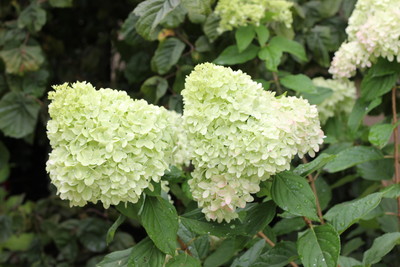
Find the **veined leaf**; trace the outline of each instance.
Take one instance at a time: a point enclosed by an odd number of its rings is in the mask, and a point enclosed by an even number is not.
[[[15,74],[22,75],[28,72],[37,71],[42,63],[44,62],[44,57],[42,53],[42,50],[40,46],[27,46],[23,44],[19,47],[7,50],[0,51],[0,56],[5,63],[6,67],[6,72],[11,74]]]
[[[261,25],[255,28],[256,33],[258,38],[259,43],[261,47],[265,45],[269,38],[270,34],[269,30],[268,29],[265,25],[261,24]]]
[[[321,103],[326,99],[330,97],[333,93],[333,90],[329,88],[322,87],[318,87],[317,85],[316,90],[317,88],[317,92],[316,94],[306,93],[302,93],[303,98],[308,100],[311,106],[312,105],[316,105]]]
[[[374,76],[370,73],[364,77],[362,82],[361,85],[361,98],[365,101],[370,101],[375,99],[390,91],[394,86],[396,83],[398,77],[398,73],[391,74],[380,76]]]
[[[203,26],[203,30],[208,39],[209,39],[210,43],[212,43],[218,38],[219,34],[217,30],[217,29],[219,26],[220,17],[216,15],[214,14],[216,13],[211,13],[211,14],[207,16],[206,20]]]
[[[374,145],[382,148],[386,145],[389,140],[392,133],[393,129],[397,127],[398,123],[396,125],[388,124],[373,125],[370,130],[368,137],[368,140]]]
[[[154,62],[159,74],[163,75],[167,73],[171,68],[173,66],[177,63],[185,47],[185,43],[178,39],[174,37],[170,37],[160,43],[154,55]]]
[[[265,241],[266,240],[262,239],[256,243],[240,257],[235,259],[233,263],[229,266],[232,267],[241,267],[258,266],[253,264],[258,258],[262,251],[265,245]]]
[[[203,266],[206,267],[218,267],[230,260],[235,252],[234,246],[235,244],[235,238],[228,238],[230,239],[225,239],[215,252],[208,256],[204,262]]]
[[[287,52],[297,57],[301,60],[304,61],[308,61],[304,47],[299,43],[281,36],[276,36],[271,39],[270,44],[271,45],[278,47],[284,52]]]
[[[389,233],[382,235],[382,236],[375,239],[371,248],[364,253],[363,260],[362,264],[368,267],[372,265],[373,264],[380,262],[383,256],[384,256],[392,250],[395,245],[400,244],[400,233],[396,232],[398,233]]]
[[[256,57],[259,50],[259,49],[260,48],[253,44],[250,44],[243,52],[239,53],[238,46],[236,45],[232,45],[226,48],[213,62],[213,63],[221,65],[232,65],[244,63],[255,58]]]
[[[369,102],[364,102],[361,98],[357,99],[355,104],[354,105],[348,121],[348,126],[352,134],[356,133],[357,130],[362,121],[363,117],[367,114],[373,109],[381,104],[382,100],[383,99],[379,97]]]
[[[251,267],[281,267],[285,266],[299,257],[297,252],[296,243],[288,241],[278,243],[265,253],[260,255],[260,256],[257,260]]]
[[[190,231],[181,223],[179,223],[178,235],[182,240],[185,244],[191,243],[187,246],[195,258],[199,260],[203,260],[208,254],[210,247],[210,240],[209,235],[204,235],[198,236],[194,233]]]
[[[280,83],[284,86],[288,88],[298,92],[311,93],[316,93],[317,89],[313,83],[310,78],[303,74],[299,74],[295,75],[289,75],[284,77],[280,79]]]
[[[147,237],[141,241],[132,248],[131,252],[128,257],[127,266],[132,267],[148,267],[163,266],[165,259],[165,254],[157,248],[157,247],[149,237]],[[116,266],[120,265],[113,265]]]
[[[290,219],[284,218],[282,219],[275,224],[272,229],[276,234],[278,236],[291,233],[291,232],[295,231],[299,231],[306,226],[306,224],[303,219],[304,218],[298,217],[296,218],[288,218]]]
[[[145,81],[142,85],[141,87],[141,91],[146,95],[147,100],[151,102],[152,103],[157,104],[159,99],[164,96],[167,90],[168,86],[167,80],[159,76],[153,76]]]
[[[253,25],[249,25],[247,26],[238,28],[235,33],[235,37],[239,53],[243,52],[250,44],[253,40],[256,34],[256,33],[255,29]]]
[[[183,266],[192,267],[201,267],[201,265],[199,261],[193,257],[185,253],[183,253],[168,261],[168,263],[164,266],[167,267],[179,267]]]
[[[301,164],[293,170],[293,173],[300,176],[305,177],[308,175],[321,168],[330,161],[334,159],[337,156],[333,155],[330,155],[325,153],[321,153],[319,156],[309,163],[305,164]]]
[[[121,251],[119,251],[113,252],[105,256],[105,257],[101,262],[96,265],[96,267],[116,267],[114,266],[123,267],[127,267],[128,265],[128,258],[130,254],[134,247]]]
[[[329,67],[330,65],[330,58],[327,47],[329,45],[330,41],[330,28],[327,26],[322,26],[316,25],[318,26],[313,27],[307,35],[306,38],[307,44],[310,50],[313,51],[313,54],[316,60],[321,66],[325,67]]]
[[[40,5],[36,3],[32,3],[26,8],[22,11],[18,18],[18,27],[20,28],[27,27],[29,31],[34,33],[40,31],[43,26],[45,25],[46,21],[46,11],[40,7]]]
[[[272,45],[268,45],[261,48],[258,53],[258,57],[262,60],[265,60],[267,69],[271,71],[278,71],[277,67],[278,67],[281,61],[282,54],[282,50],[278,47]]]
[[[124,22],[121,28],[121,34],[125,42],[133,46],[139,44],[142,39],[143,41],[143,38],[137,33],[136,28],[136,24],[140,17],[135,15],[132,11]]]
[[[214,1],[212,0],[182,0],[182,2],[184,6],[187,10],[189,14],[188,15],[189,20],[194,23],[203,23],[206,19],[207,16],[212,12],[212,8],[211,7]]]
[[[341,256],[339,256],[338,263],[339,266],[342,267],[352,267],[356,265],[362,265],[362,263],[357,260],[353,258]]]
[[[393,163],[393,159],[384,158],[384,159],[369,161],[362,163],[357,165],[357,171],[362,178],[369,180],[377,181],[384,180],[391,180],[395,172],[395,168]]]

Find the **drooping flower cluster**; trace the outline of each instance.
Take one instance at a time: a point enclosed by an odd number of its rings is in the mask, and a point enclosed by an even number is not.
[[[323,133],[320,128],[317,109],[305,100],[292,97],[283,97],[276,99],[273,93],[264,91],[261,85],[252,81],[250,77],[240,71],[236,71],[209,63],[196,65],[195,70],[187,77],[185,87],[182,93],[184,100],[184,126],[188,134],[190,155],[195,168],[189,183],[193,197],[203,209],[207,219],[216,219],[220,222],[224,219],[228,222],[238,216],[235,212],[236,207],[245,207],[246,203],[254,200],[250,194],[260,191],[259,183],[276,173],[288,169],[291,160],[297,153],[301,158],[306,152],[313,156],[322,142]]]
[[[47,133],[52,149],[46,168],[50,175],[51,181],[57,188],[61,198],[70,200],[71,205],[83,206],[88,202],[94,202],[101,201],[106,209],[112,204],[116,205],[120,202],[137,202],[143,190],[148,187],[152,189],[151,180],[158,182],[170,163],[172,150],[174,146],[173,135],[173,126],[165,109],[150,105],[145,100],[132,100],[125,92],[108,89],[101,89],[97,91],[91,84],[83,82],[70,85],[66,84],[52,87],[56,90],[48,94],[52,102],[49,106],[49,113],[52,119],[47,123]]]
[[[376,58],[381,57],[387,58],[390,62],[396,58],[399,63],[400,61],[400,0],[358,0],[354,11],[349,19],[349,25],[346,29],[348,36],[348,42],[343,43],[340,49],[336,52],[329,71],[333,74],[334,78],[350,77],[354,75],[357,67],[370,67],[372,62],[376,60]]]
[[[319,77],[312,79],[314,85],[318,87],[324,87],[333,90],[333,94],[329,97],[319,104],[317,106],[320,121],[322,125],[325,124],[328,119],[329,118],[339,114],[349,115],[351,112],[355,102],[356,94],[356,88],[354,83],[346,79],[340,80],[325,79],[322,77]]]
[[[265,11],[269,11],[275,13],[272,17],[273,20],[283,22],[285,23],[286,27],[290,28],[292,23],[292,14],[290,9],[293,5],[293,3],[283,0],[219,0],[214,12],[221,17],[220,25],[217,30],[221,33],[225,31],[229,31],[242,26],[246,26],[250,24],[258,26],[260,21],[265,15]]]

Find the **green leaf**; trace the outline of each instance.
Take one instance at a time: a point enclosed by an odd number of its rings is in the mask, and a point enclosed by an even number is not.
[[[278,243],[265,253],[260,255],[256,262],[250,266],[255,267],[281,267],[285,266],[299,257],[297,251],[296,243],[288,241]]]
[[[321,1],[321,6],[319,10],[319,12],[322,18],[328,18],[334,16],[339,10],[343,1],[344,0],[323,0],[325,1]]]
[[[52,7],[59,8],[72,7],[72,0],[49,0],[49,2]]]
[[[181,254],[170,260],[168,262],[165,266],[166,267],[179,267],[183,266],[192,267],[201,267],[201,265],[199,261],[193,257],[185,253],[186,254]]]
[[[347,169],[358,164],[369,161],[381,159],[383,158],[382,152],[378,149],[374,147],[360,146],[354,146],[356,147],[351,147],[340,152],[337,155],[332,161],[325,165],[324,169],[332,173]]]
[[[93,252],[101,252],[105,250],[107,246],[106,240],[107,238],[107,232],[110,226],[109,224],[102,220],[95,218],[87,218],[81,221],[80,221],[78,229],[76,232],[76,234],[80,241],[84,246],[86,248]]]
[[[276,174],[273,180],[271,191],[271,196],[275,203],[284,210],[298,216],[305,216],[311,220],[319,221],[317,214],[317,212],[315,196],[308,183],[305,179],[290,172],[287,171]]]
[[[125,202],[127,203],[121,202],[115,206],[117,210],[127,217],[132,218],[140,222],[141,221],[140,216],[141,213],[143,209],[144,204],[144,200],[146,197],[144,194],[139,200],[137,203]]]
[[[0,244],[5,242],[11,237],[13,233],[12,224],[12,220],[9,216],[5,215],[0,215],[0,229],[2,229],[0,232]]]
[[[361,84],[361,98],[365,101],[369,101],[373,100],[382,95],[388,92],[393,88],[396,83],[398,77],[397,73],[381,76],[374,76],[370,73],[364,77]]]
[[[328,224],[323,224],[325,225],[316,226],[313,228],[308,230],[298,239],[297,244],[297,248],[300,258],[302,262],[305,267],[319,266],[324,267],[337,267],[337,263],[340,251],[340,240],[339,235],[332,226]]]
[[[358,237],[349,241],[343,246],[342,255],[347,256],[345,255],[349,255],[352,252],[356,250],[365,243],[360,237]]]
[[[387,124],[382,124],[378,125],[376,124],[371,127],[368,137],[368,140],[374,145],[382,148],[386,145],[389,140],[392,133],[393,129],[397,127],[397,125]]]
[[[180,68],[177,72],[176,74],[174,83],[172,88],[175,93],[180,94],[180,93],[185,87],[185,80],[186,76],[190,74],[193,69],[193,66],[191,65],[182,65],[184,66],[180,66]]]
[[[246,211],[246,215],[243,221],[243,225],[246,234],[252,238],[256,234],[263,229],[272,221],[275,216],[275,212],[276,206],[272,201],[261,203],[253,206],[248,210]]]
[[[219,28],[220,17],[216,15],[214,14],[216,13],[211,13],[211,14],[207,16],[206,20],[203,26],[203,31],[205,35],[206,35],[210,42],[211,43],[212,43],[218,38],[219,34],[217,30],[218,26]]]
[[[145,188],[144,192],[145,192],[146,195],[155,197],[160,196],[161,196],[161,191],[162,191],[161,187],[161,183],[159,182],[155,182],[153,179],[150,183],[149,187]],[[153,188],[150,187],[152,186]],[[152,189],[154,190],[151,190]]]
[[[272,45],[268,45],[261,48],[258,53],[258,57],[262,60],[265,60],[267,69],[271,71],[278,71],[278,69],[277,68],[281,61],[282,54],[282,50],[278,47]]]
[[[335,155],[330,155],[325,153],[321,153],[319,156],[309,163],[305,164],[301,164],[293,170],[293,174],[300,176],[305,177],[317,170],[321,168],[336,157]]]
[[[7,148],[4,144],[4,143],[0,141],[0,170],[2,170],[7,167],[10,158],[10,154]]]
[[[111,227],[109,229],[107,233],[107,247],[112,240],[113,240],[115,233],[117,229],[124,221],[126,217],[125,215],[121,214]]]
[[[210,248],[210,239],[208,235],[197,236],[195,233],[193,233],[186,228],[181,222],[179,225],[178,234],[179,236],[185,244],[189,244],[188,247],[191,252],[196,259],[201,260],[207,256]]]
[[[364,116],[370,112],[373,109],[378,106],[382,103],[382,98],[377,98],[369,102],[366,102],[359,98],[354,105],[348,121],[348,127],[352,134],[356,133],[356,132],[360,125]]]
[[[15,138],[21,138],[33,132],[35,127],[38,115],[40,109],[40,105],[36,101],[30,97],[26,97],[23,93],[10,92],[3,96],[0,102],[0,128],[6,136],[9,136]]]
[[[261,47],[265,45],[269,38],[270,34],[269,30],[268,29],[265,25],[261,24],[261,25],[255,28],[256,33],[258,38],[258,41]]]
[[[244,63],[255,58],[256,57],[259,50],[259,47],[253,44],[250,44],[244,51],[240,53],[237,45],[232,45],[227,47],[213,62],[213,63],[221,65],[232,65]]]
[[[328,184],[324,179],[324,178],[321,177],[317,179],[316,178],[315,183],[316,190],[318,197],[318,199],[320,204],[321,210],[323,210],[328,207],[330,200],[331,202],[332,197],[332,193],[330,188]]]
[[[168,87],[168,83],[167,80],[159,76],[153,76],[145,81],[142,85],[141,87],[141,91],[145,94],[147,99],[153,104],[157,104],[160,98],[164,96],[166,92]]]
[[[49,72],[46,70],[41,69],[41,70],[34,72],[30,72],[25,75],[23,81],[22,85],[23,87],[23,91],[28,94],[38,98],[42,97],[44,93],[46,90],[47,85],[47,81],[49,77]]]
[[[170,12],[169,12],[165,18],[160,21],[160,25],[164,27],[164,28],[171,29],[178,27],[184,20],[188,12],[187,11],[182,3],[180,3],[177,7]]]
[[[357,175],[348,175],[344,177],[339,180],[330,186],[331,189],[334,189],[343,185],[352,181],[356,180],[359,176]]]
[[[171,183],[177,183],[179,182],[186,177],[184,172],[175,166],[171,166],[168,168],[170,169],[165,171],[163,176],[162,179],[170,182]]]
[[[173,66],[177,63],[185,47],[185,43],[178,39],[174,37],[170,37],[161,42],[155,52],[154,57],[154,62],[159,74],[163,75],[167,73],[171,68]]]
[[[379,76],[383,76],[393,74],[399,74],[400,72],[400,63],[395,60],[394,59],[391,63],[387,58],[379,57],[376,63],[375,62],[369,70],[369,74],[370,74],[375,77]]]
[[[184,6],[187,10],[189,14],[188,15],[189,20],[194,23],[196,24],[198,23],[202,23],[206,20],[206,16],[210,14],[212,11],[212,5],[214,1],[212,0],[182,0],[182,2]]]
[[[240,257],[235,259],[233,263],[229,266],[232,267],[241,267],[258,266],[253,264],[257,261],[265,245],[265,241],[266,240],[262,239],[256,243]]]
[[[305,93],[317,93],[317,89],[310,78],[303,74],[299,74],[295,75],[289,75],[284,77],[280,79],[280,83],[284,86],[295,91]]]
[[[362,265],[362,263],[353,258],[340,256],[339,255],[338,264],[341,267],[352,267],[356,265]]]
[[[321,103],[326,99],[330,97],[333,93],[333,90],[329,88],[321,87],[316,87],[317,91],[317,94],[304,93],[300,94],[302,95],[304,99],[308,99],[310,105],[316,105]]]
[[[121,28],[121,34],[125,42],[133,46],[139,44],[143,38],[137,33],[136,28],[135,26],[140,17],[135,15],[132,11],[124,22]],[[137,53],[140,54],[142,53]]]
[[[134,14],[140,16],[136,24],[136,30],[138,34],[139,34],[147,40],[154,40],[157,38],[156,31],[158,25],[167,15],[170,12],[178,6],[180,2],[179,0],[149,0],[141,3],[133,10]]]
[[[142,51],[141,52],[134,55],[130,58],[125,67],[124,71],[124,75],[130,84],[135,83],[141,83],[146,77],[151,68],[149,63],[150,61],[150,57],[146,52]]]
[[[377,160],[365,162],[357,165],[357,171],[360,176],[365,179],[374,181],[387,180],[391,180],[394,174],[395,170],[393,162],[393,159],[379,159],[381,160]]]
[[[4,248],[8,249],[12,251],[26,251],[29,247],[31,243],[34,239],[37,236],[33,233],[31,232],[29,233],[23,233],[17,236],[18,235],[13,234],[6,242],[1,244],[1,247]]]
[[[33,33],[40,31],[43,26],[45,25],[46,21],[46,11],[40,7],[40,5],[36,3],[32,3],[26,8],[22,11],[18,18],[18,27],[21,28],[27,27],[28,30]]]
[[[173,95],[169,97],[169,110],[173,110],[178,113],[182,114],[183,112],[183,99],[182,95]]]
[[[218,267],[222,265],[229,260],[230,260],[233,255],[235,251],[234,250],[235,241],[234,237],[229,239],[225,239],[222,243],[217,249],[217,250],[208,257],[206,259],[204,262],[203,266],[206,267]]]
[[[101,262],[96,265],[96,267],[127,267],[128,259],[129,255],[131,252],[133,248],[134,247],[127,249],[126,250],[113,252],[105,256],[105,257]]]
[[[0,56],[5,63],[6,67],[6,72],[11,74],[15,74],[22,75],[28,72],[37,71],[42,63],[44,62],[44,57],[42,53],[42,50],[40,46],[27,46],[23,44],[19,47],[7,50],[0,51]]]
[[[381,200],[384,193],[375,193],[367,196],[361,199],[355,201],[347,202],[336,205],[327,212],[324,216],[328,221],[331,221],[331,223],[338,233],[341,234],[342,233],[353,224],[361,219],[365,216],[376,207],[378,206]]]
[[[292,218],[288,219],[284,218],[276,223],[272,228],[273,230],[276,234],[278,236],[291,233],[293,231],[299,231],[306,226],[306,224],[301,216],[296,218]]]
[[[235,33],[235,37],[239,53],[241,53],[250,45],[254,38],[256,34],[256,31],[253,25],[249,24],[251,25],[245,26],[243,26],[237,29]]]
[[[380,191],[383,193],[385,193],[384,196],[384,198],[396,198],[400,196],[400,184],[394,184],[392,185],[387,187]]]
[[[178,217],[177,212],[175,208],[169,201],[164,199],[160,197],[148,197],[146,198],[141,218],[142,224],[146,231],[149,236],[160,250],[165,253],[171,255],[175,255],[175,247],[177,236],[178,226]]]
[[[380,262],[383,256],[384,256],[392,250],[395,245],[400,244],[400,233],[387,233],[375,239],[371,248],[364,253],[362,265],[369,266],[371,265]]]
[[[149,237],[147,237],[141,241],[133,247],[128,259],[127,266],[132,267],[148,267],[163,266],[165,259],[165,254],[157,248],[157,247]],[[115,265],[118,266],[120,265]]]
[[[312,51],[316,61],[322,66],[325,67],[329,67],[330,65],[330,57],[328,51],[327,46],[329,46],[330,40],[330,28],[327,26],[318,26],[318,25],[313,28],[310,31],[306,36],[306,38],[307,44],[310,50]]]
[[[270,44],[270,45],[278,47],[284,52],[287,52],[297,57],[301,60],[304,61],[308,61],[304,47],[299,43],[281,36],[276,36],[271,39]]]

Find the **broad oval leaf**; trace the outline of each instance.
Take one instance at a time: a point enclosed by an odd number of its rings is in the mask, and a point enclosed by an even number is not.
[[[164,199],[160,197],[146,197],[145,203],[141,214],[141,218],[142,224],[146,231],[149,236],[160,250],[165,253],[170,255],[174,255],[176,247],[175,246],[177,237],[177,233],[179,225],[177,212],[175,208],[169,201]]]
[[[252,267],[281,267],[285,266],[299,257],[297,251],[296,243],[288,241],[284,241],[277,244],[265,253],[260,255],[260,256],[254,264],[250,265]]]
[[[377,160],[365,162],[357,165],[357,171],[360,176],[365,179],[370,180],[376,181],[387,180],[391,180],[395,172],[395,168],[393,163],[393,159],[384,158],[384,159]]]
[[[356,146],[344,150],[338,153],[336,157],[331,161],[325,165],[324,169],[332,173],[340,171],[364,162],[381,159],[384,157],[382,153],[379,149],[374,147],[360,146]]]
[[[144,200],[146,197],[145,193],[139,200],[137,203],[125,202],[127,203],[121,202],[117,205],[115,207],[117,210],[127,217],[132,218],[140,222],[140,215],[143,209],[144,204]]]
[[[302,93],[303,98],[308,100],[311,106],[312,105],[316,105],[321,103],[326,99],[330,97],[333,93],[333,90],[329,88],[323,87],[318,87],[317,85],[316,90],[317,88],[317,93],[315,94],[306,93]]]
[[[212,8],[211,7],[214,1],[212,0],[182,0],[182,2],[184,6],[187,10],[189,14],[188,15],[189,20],[194,23],[202,23],[206,20],[206,16],[210,14],[212,12]]]
[[[185,173],[181,170],[175,166],[170,166],[168,170],[165,171],[163,177],[162,175],[162,180],[170,181],[168,182],[170,183],[177,183],[181,181],[181,180],[185,178]]]
[[[153,76],[145,81],[142,85],[141,87],[141,91],[146,95],[146,99],[150,102],[154,104],[157,104],[159,99],[164,96],[166,92],[168,87],[168,83],[167,80],[159,76]]]
[[[324,153],[321,153],[319,156],[312,161],[306,164],[301,164],[294,169],[293,173],[300,176],[305,177],[308,175],[321,168],[330,161],[334,159],[337,156]]]
[[[353,258],[341,256],[339,256],[338,263],[339,266],[342,267],[352,267],[356,265],[362,265],[362,263],[357,260]]]
[[[194,233],[190,231],[181,223],[179,223],[178,235],[182,240],[185,244],[189,244],[188,248],[193,255],[196,259],[203,260],[208,254],[210,247],[210,240],[209,235],[204,235],[198,236]]]
[[[34,33],[40,31],[43,26],[45,25],[46,21],[46,11],[40,7],[40,5],[36,3],[32,3],[26,8],[22,11],[18,18],[18,27],[20,28],[27,27],[29,31]]]
[[[107,240],[107,232],[110,226],[108,223],[99,219],[95,218],[87,218],[81,221],[80,221],[78,229],[76,232],[77,237],[78,237],[80,242],[84,245],[84,247],[94,252],[100,252],[104,251],[107,247],[106,238]]]
[[[174,37],[170,37],[160,43],[155,53],[154,58],[154,62],[157,69],[158,73],[162,75],[167,73],[171,68],[173,66],[177,63],[185,47],[185,43],[178,39]]]
[[[21,138],[33,132],[35,127],[38,115],[40,108],[40,106],[33,98],[25,96],[23,93],[14,92],[10,92],[3,96],[0,102],[0,128],[6,136],[9,136],[15,138]]]
[[[284,218],[279,221],[273,226],[273,230],[276,234],[278,236],[291,233],[293,231],[299,231],[305,227],[306,225],[302,217],[297,217],[295,218]]]
[[[136,24],[140,17],[131,12],[128,17],[124,22],[121,28],[121,34],[125,42],[133,46],[139,44],[143,38],[137,33],[136,28]]]
[[[259,50],[259,49],[260,48],[253,44],[250,44],[244,51],[240,53],[237,45],[232,45],[226,48],[213,62],[213,63],[223,65],[232,65],[244,63],[255,58],[256,57]]]
[[[183,253],[168,261],[168,263],[164,266],[167,267],[179,267],[183,266],[188,267],[201,267],[201,265],[199,261],[193,257],[185,253]]]
[[[315,196],[308,183],[304,178],[287,171],[276,174],[273,180],[271,190],[271,196],[275,203],[284,210],[298,216],[305,216],[312,220],[319,221],[317,214],[316,200]]]
[[[164,27],[164,28],[171,29],[178,27],[184,20],[186,16],[187,12],[187,11],[181,2],[177,7],[167,14],[165,18],[160,21],[160,25]]]
[[[225,263],[230,260],[235,252],[235,238],[230,238],[224,240],[221,245],[217,248],[215,252],[208,256],[204,262],[203,267],[217,267],[221,266]]]
[[[265,241],[266,240],[262,239],[256,243],[240,257],[235,259],[233,263],[229,266],[232,267],[241,267],[258,266],[252,263],[256,262],[263,249],[265,245]]]
[[[265,25],[261,24],[261,25],[255,28],[255,29],[258,39],[260,46],[264,46],[268,40],[270,35],[270,33],[268,29]]]
[[[23,44],[19,47],[14,48],[6,50],[0,51],[0,56],[5,63],[6,67],[6,72],[11,74],[15,74],[22,75],[28,72],[37,71],[41,65],[44,61],[44,57],[42,53],[42,50],[40,46],[27,46]]]
[[[363,101],[361,98],[357,99],[355,104],[354,105],[348,121],[348,126],[352,134],[356,133],[356,132],[364,117],[367,114],[376,107],[380,105],[383,99],[379,97],[369,102],[370,101]]]
[[[129,83],[129,84],[136,83],[141,83],[146,77],[151,68],[150,65],[150,61],[151,59],[148,53],[142,51],[132,56],[127,63],[124,70],[124,75],[127,79]]]
[[[159,250],[152,240],[148,237],[147,237],[141,241],[132,248],[131,252],[128,257],[127,266],[132,267],[148,267],[163,266],[165,260],[165,256],[166,256],[163,252]],[[115,265],[118,266],[120,265]]]
[[[313,267],[317,266],[324,267],[337,267],[337,263],[340,251],[340,239],[339,235],[332,226],[328,224],[323,224],[325,225],[316,226],[313,228],[308,230],[298,239],[297,244],[297,248],[300,258],[302,262],[305,267]]]
[[[258,57],[262,60],[266,61],[266,66],[268,70],[273,71],[278,71],[278,69],[277,68],[281,61],[282,54],[282,50],[278,47],[270,45],[269,45],[262,47],[260,51],[258,53]]]
[[[331,59],[329,55],[328,48],[330,44],[331,38],[330,28],[327,26],[321,26],[317,25],[312,28],[308,33],[306,37],[307,44],[309,48],[313,53],[314,58],[321,66],[325,67],[329,67]]]
[[[289,75],[284,77],[280,79],[280,83],[284,86],[288,88],[298,92],[309,93],[317,93],[317,89],[310,78],[303,74],[298,74],[296,75]]]
[[[22,83],[23,91],[28,94],[38,98],[42,96],[46,90],[46,84],[49,77],[49,73],[47,70],[41,69],[41,70],[34,72],[30,72],[25,75]]]
[[[205,35],[206,35],[210,42],[211,43],[212,43],[218,38],[219,34],[217,30],[218,26],[219,28],[220,17],[216,15],[214,14],[216,13],[211,13],[211,14],[207,16],[206,20],[203,26],[203,30]]]
[[[384,147],[387,143],[389,140],[393,130],[398,125],[386,124],[382,124],[378,125],[373,125],[370,130],[368,137],[368,139],[371,143],[372,144],[379,147]]]
[[[398,233],[389,233],[382,235],[382,236],[375,239],[371,248],[364,253],[363,260],[362,264],[366,266],[380,262],[383,256],[384,256],[392,250],[395,245],[400,244],[400,233],[396,232]]]
[[[365,101],[370,101],[390,91],[396,83],[398,77],[397,73],[381,76],[373,76],[372,73],[365,76],[361,84],[361,98]]]
[[[236,40],[239,53],[243,52],[250,44],[253,40],[256,34],[256,33],[255,29],[253,25],[249,25],[247,26],[238,28],[235,33],[235,38]]]
[[[4,243],[5,242],[11,237],[13,232],[12,225],[12,220],[9,216],[5,215],[0,215],[0,229],[2,229],[0,233],[0,243]]]
[[[101,262],[96,265],[96,267],[116,267],[114,266],[123,267],[127,267],[128,262],[128,258],[130,254],[134,247],[121,251],[116,251],[109,254],[105,256],[105,257]]]
[[[271,39],[270,44],[271,45],[279,47],[283,52],[287,52],[297,57],[301,60],[304,61],[308,61],[304,47],[299,43],[281,36],[276,36]]]

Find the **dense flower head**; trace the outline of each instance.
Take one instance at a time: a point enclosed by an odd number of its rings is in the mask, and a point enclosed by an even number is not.
[[[186,133],[183,126],[183,120],[182,115],[174,111],[166,110],[168,114],[169,119],[172,125],[173,129],[170,131],[174,133],[172,137],[174,143],[172,164],[178,167],[182,167],[183,165],[187,166],[191,165],[190,164],[188,145],[188,141]]]
[[[324,87],[333,90],[333,94],[322,102],[316,106],[319,113],[319,118],[322,125],[325,124],[329,117],[333,117],[340,114],[349,115],[351,112],[355,102],[356,94],[356,88],[354,83],[346,79],[340,80],[325,79],[322,77],[317,77],[312,80],[314,85],[318,87]]]
[[[236,207],[245,207],[246,203],[254,200],[250,194],[258,192],[260,181],[265,180],[275,173],[289,169],[291,160],[297,153],[301,158],[306,152],[313,156],[322,142],[323,133],[320,128],[317,109],[309,104],[307,100],[283,96],[277,100],[272,92],[263,91],[262,85],[252,81],[250,77],[240,71],[236,71],[209,63],[204,63],[196,66],[194,71],[186,78],[185,88],[182,92],[185,106],[183,119],[189,142],[190,155],[195,168],[189,183],[193,197],[199,204],[208,219],[229,221],[237,217],[235,211]]]
[[[349,19],[349,25],[346,29],[349,43],[345,42],[339,50],[335,54],[330,71],[335,78],[350,77],[355,74],[355,68],[369,66],[379,57],[387,58],[390,62],[396,58],[399,63],[400,61],[400,0],[358,0],[354,11]]]
[[[229,31],[242,26],[246,26],[249,24],[259,26],[261,20],[265,15],[265,11],[269,11],[275,13],[272,17],[273,20],[283,22],[285,23],[286,27],[290,28],[292,23],[292,14],[290,9],[293,5],[293,3],[283,0],[219,0],[215,10],[215,13],[221,17],[220,25],[217,30],[221,33],[225,31]]]
[[[152,189],[151,180],[158,182],[170,163],[174,142],[172,138],[174,134],[172,125],[165,109],[150,105],[145,100],[132,100],[125,92],[108,89],[96,90],[90,83],[78,82],[71,85],[65,84],[52,87],[56,90],[48,94],[52,102],[49,106],[49,113],[52,119],[47,123],[47,134],[52,148],[46,168],[50,175],[52,183],[56,186],[61,198],[70,200],[71,205],[83,206],[88,202],[94,202],[101,201],[106,209],[112,204],[117,205],[120,201],[136,203],[145,187]]]

